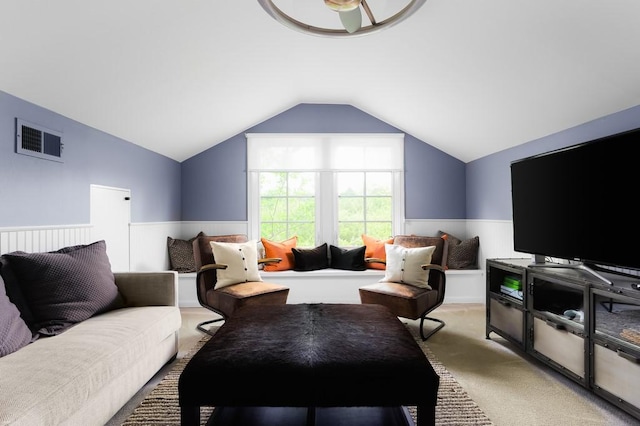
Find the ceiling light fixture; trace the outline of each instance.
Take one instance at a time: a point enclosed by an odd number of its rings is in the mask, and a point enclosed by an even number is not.
[[[286,13],[276,5],[277,1],[271,0],[257,0],[265,11],[277,21],[290,28],[301,32],[320,36],[339,37],[359,36],[373,33],[400,23],[418,10],[427,0],[405,0],[400,3],[401,9],[379,21],[375,17],[366,0],[324,0],[326,6],[333,11],[338,13],[343,29],[321,27],[303,22]],[[369,24],[362,26],[362,9],[367,16]],[[306,0],[319,2],[323,0]]]

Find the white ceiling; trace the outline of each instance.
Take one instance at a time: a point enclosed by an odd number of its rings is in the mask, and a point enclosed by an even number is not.
[[[466,162],[640,104],[640,0],[430,0],[413,16],[389,30],[356,38],[332,39],[298,33],[274,21],[255,0],[55,0],[0,0],[0,90],[36,104],[179,161],[184,160],[300,103],[350,104]],[[322,0],[296,0],[296,8],[316,7]]]

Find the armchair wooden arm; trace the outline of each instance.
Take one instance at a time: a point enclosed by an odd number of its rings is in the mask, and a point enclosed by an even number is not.
[[[212,264],[207,264],[202,266],[198,272],[198,273],[213,269],[227,269],[228,265],[224,264],[219,264],[216,263]]]
[[[282,258],[261,258],[259,259],[258,260],[258,264],[265,264],[278,263],[282,261]]]

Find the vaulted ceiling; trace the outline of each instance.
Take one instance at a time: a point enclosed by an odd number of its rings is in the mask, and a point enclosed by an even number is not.
[[[300,103],[350,104],[466,162],[640,104],[640,0],[429,0],[414,16],[387,30],[361,37],[333,39],[303,34],[285,27],[270,17],[255,0],[120,0],[98,1],[74,0],[1,0],[0,5],[0,90],[171,158],[182,161]],[[281,0],[295,3],[294,7],[308,14],[324,14],[322,19],[339,21],[319,0]],[[372,9],[396,0],[368,0]]]

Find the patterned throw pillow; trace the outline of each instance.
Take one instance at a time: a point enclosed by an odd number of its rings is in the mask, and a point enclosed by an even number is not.
[[[366,246],[363,246],[351,249],[340,248],[336,246],[330,245],[330,252],[331,258],[330,262],[331,268],[346,270],[361,271],[366,269],[365,256]]]
[[[410,248],[397,245],[385,244],[386,256],[386,269],[385,276],[380,282],[395,282],[407,284],[422,288],[431,289],[428,283],[429,272],[422,269],[422,265],[431,263],[432,255],[436,248],[435,246]]]
[[[449,269],[478,269],[477,261],[479,248],[479,237],[477,236],[466,240],[462,240],[454,235],[441,231],[438,231],[438,234],[442,236],[446,235],[446,237],[449,243],[447,265]]]
[[[294,269],[295,261],[292,249],[297,246],[297,236],[294,236],[286,240],[278,243],[264,238],[260,238],[265,251],[265,258],[278,258],[282,259],[279,263],[265,264],[264,269],[266,271],[276,271],[289,270]]]
[[[215,289],[246,282],[257,282],[262,281],[258,268],[257,247],[256,241],[250,241],[243,243],[230,243],[211,241],[210,243],[216,263],[227,265],[227,269],[216,269],[216,280]]]
[[[0,358],[14,352],[30,343],[32,338],[32,333],[21,317],[17,308],[10,300],[5,290],[4,281],[0,275]]]
[[[394,244],[394,237],[386,240],[379,240],[373,237],[363,234],[362,237],[363,242],[366,248],[365,251],[365,258],[375,258],[384,260],[386,259],[385,244]],[[384,263],[372,263],[367,263],[367,268],[374,269],[379,269],[384,270],[386,267]]]
[[[308,271],[324,269],[328,268],[329,264],[328,260],[327,243],[325,243],[317,247],[308,249],[292,248],[292,251],[295,263],[294,270],[299,271]]]
[[[73,325],[87,319],[96,314],[123,306],[122,299],[117,289],[107,254],[105,241],[101,240],[92,244],[67,247],[54,252],[36,253],[14,252],[5,255],[21,287],[34,319],[33,330],[42,335],[49,336],[59,334]]]
[[[175,239],[167,236],[167,242],[170,264],[170,269],[182,273],[196,272],[196,268],[193,251],[193,241],[200,236],[207,236],[202,231],[194,237],[188,240]]]

